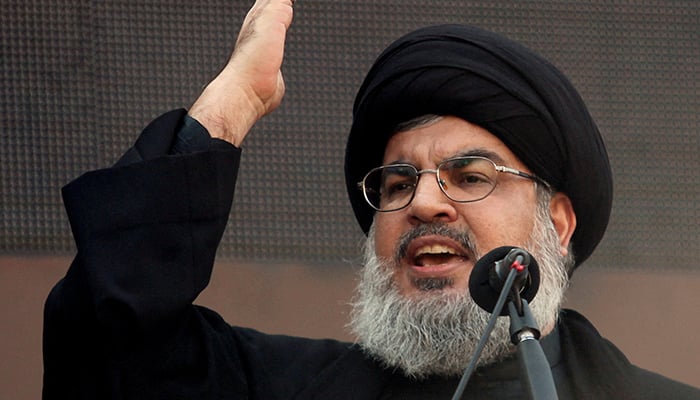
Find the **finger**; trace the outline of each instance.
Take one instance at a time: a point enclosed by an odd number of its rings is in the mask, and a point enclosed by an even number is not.
[[[249,41],[257,34],[263,34],[269,37],[273,37],[276,35],[285,35],[292,22],[293,14],[293,0],[277,0],[269,1],[259,1],[255,3],[246,16],[240,30],[236,43],[235,48],[242,46]]]

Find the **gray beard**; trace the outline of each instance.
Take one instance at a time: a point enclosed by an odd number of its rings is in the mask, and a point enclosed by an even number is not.
[[[378,259],[374,244],[374,228],[369,233],[365,248],[365,262],[352,310],[350,328],[365,352],[388,368],[399,369],[407,376],[418,379],[433,376],[451,377],[460,376],[468,364],[491,315],[475,304],[468,292],[462,293],[440,290],[450,282],[414,282],[422,289],[419,295],[403,296],[393,279],[395,261]],[[573,262],[573,257],[561,257],[558,236],[550,220],[547,206],[540,209],[529,242],[525,247],[537,260],[540,267],[541,284],[537,295],[529,306],[540,328],[551,328],[555,325],[568,282],[567,266]],[[479,366],[498,362],[512,353],[514,349],[509,340],[509,319],[500,316],[479,360]],[[443,232],[451,229],[440,224],[436,229]],[[450,236],[470,236],[462,232],[453,232]],[[470,248],[475,249],[473,240],[468,243]]]

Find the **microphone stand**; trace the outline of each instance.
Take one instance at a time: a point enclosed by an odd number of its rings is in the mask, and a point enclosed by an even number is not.
[[[506,279],[489,321],[469,365],[465,370],[451,400],[460,400],[471,375],[476,367],[476,363],[495,325],[496,320],[507,300],[511,322],[510,329],[512,343],[517,345],[519,362],[523,371],[521,380],[528,391],[531,400],[557,400],[558,396],[549,365],[539,342],[540,333],[535,320],[530,311],[527,301],[520,297],[520,286],[513,283],[520,272],[515,268],[511,268]]]
[[[521,380],[530,395],[530,399],[556,400],[558,397],[550,367],[539,341],[540,333],[535,320],[531,313],[527,301],[517,294],[517,298],[508,303],[510,322],[511,342],[517,346],[519,363],[522,371]]]

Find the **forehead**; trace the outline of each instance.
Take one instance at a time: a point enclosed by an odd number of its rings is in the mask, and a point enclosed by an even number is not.
[[[436,164],[445,159],[461,155],[476,153],[491,155],[492,160],[498,163],[504,163],[511,166],[525,167],[503,142],[484,128],[459,118],[451,116],[446,116],[434,122],[415,128],[398,132],[390,138],[385,149],[383,163],[406,162],[412,163],[423,168]]]

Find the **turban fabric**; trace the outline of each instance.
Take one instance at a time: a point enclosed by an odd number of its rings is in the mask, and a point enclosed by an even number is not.
[[[441,25],[420,29],[404,36],[389,46],[374,63],[357,94],[353,110],[353,121],[346,149],[345,168],[346,184],[353,210],[362,230],[367,233],[373,220],[374,210],[366,204],[357,184],[369,170],[381,164],[385,147],[398,124],[426,114],[453,115],[480,126],[496,136],[534,173],[571,199],[578,223],[572,238],[572,244],[577,266],[590,255],[602,238],[608,223],[612,202],[612,176],[606,150],[600,134],[582,99],[567,78],[549,62],[526,48],[504,37],[478,28],[459,25]]]

